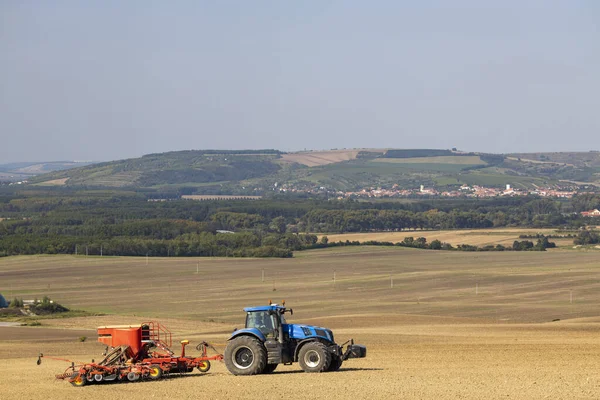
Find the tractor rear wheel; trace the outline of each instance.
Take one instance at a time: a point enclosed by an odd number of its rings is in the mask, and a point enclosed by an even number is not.
[[[155,364],[154,364],[150,366],[148,375],[150,379],[156,380],[160,379],[163,375],[163,371],[159,365]]]
[[[79,372],[76,372],[70,376],[70,382],[73,386],[80,387],[84,386],[87,382],[87,380],[85,376],[80,374]]]
[[[208,361],[201,361],[197,367],[200,372],[205,373],[209,371],[211,367],[211,365],[210,361],[206,360]]]
[[[302,369],[306,372],[322,372],[327,371],[331,363],[331,354],[323,343],[317,342],[311,342],[306,344],[300,349],[299,356],[299,363]]]
[[[343,362],[342,358],[341,357],[333,356],[329,367],[327,371],[332,372],[338,371],[340,368]]]
[[[256,338],[249,336],[239,336],[229,341],[225,351],[224,360],[227,368],[233,375],[254,375],[262,373],[265,368],[267,360],[267,353],[263,344]]]
[[[269,374],[273,372],[277,368],[278,364],[267,364],[264,369],[262,373],[265,374]]]

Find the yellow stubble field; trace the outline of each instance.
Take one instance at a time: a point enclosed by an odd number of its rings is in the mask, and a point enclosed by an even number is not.
[[[518,237],[522,235],[534,235],[538,234],[549,235],[559,235],[566,236],[566,233],[557,232],[556,229],[546,228],[495,228],[493,229],[472,229],[452,230],[424,231],[418,230],[414,231],[382,232],[349,233],[337,234],[320,235],[318,237],[327,236],[330,242],[347,241],[387,241],[396,243],[402,241],[407,237],[425,237],[429,243],[436,239],[454,246],[461,244],[466,244],[479,246],[494,245],[500,244],[510,247],[515,240],[529,240],[535,243],[537,239],[523,239]],[[555,242],[558,247],[569,248],[573,247],[573,238],[551,238],[550,241]]]

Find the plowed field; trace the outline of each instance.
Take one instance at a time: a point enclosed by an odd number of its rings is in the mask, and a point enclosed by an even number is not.
[[[41,320],[41,327],[0,327],[0,398],[5,399],[191,398],[234,399],[378,398],[429,399],[488,399],[511,398],[593,399],[600,397],[600,316],[599,256],[592,252],[500,253],[473,254],[436,252],[405,249],[353,248],[299,253],[297,258],[284,260],[192,259],[139,259],[135,258],[25,257],[0,259],[0,290],[7,298],[48,296],[72,308],[109,312],[107,316]],[[300,372],[298,365],[281,366],[271,375],[238,378],[229,374],[222,363],[214,363],[210,372],[147,382],[91,385],[79,389],[53,378],[69,364],[47,359],[39,367],[35,363],[38,353],[84,361],[99,358],[104,347],[95,341],[94,328],[101,325],[135,323],[158,318],[176,334],[174,341],[189,339],[193,345],[203,339],[223,347],[229,332],[243,322],[243,306],[263,304],[270,298],[283,299],[296,311],[289,320],[331,327],[340,343],[352,337],[368,347],[368,358],[346,361],[339,372],[311,375]]]

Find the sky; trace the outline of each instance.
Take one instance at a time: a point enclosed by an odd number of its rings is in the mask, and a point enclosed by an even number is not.
[[[445,148],[498,153],[518,152],[600,150],[600,2],[593,0],[553,0],[339,1],[184,0],[164,1],[57,1],[0,0],[0,162],[71,160],[114,160],[167,151],[195,149],[275,149],[290,151],[341,148]]]

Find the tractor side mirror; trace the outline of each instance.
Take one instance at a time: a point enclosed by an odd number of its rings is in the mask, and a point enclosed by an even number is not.
[[[234,328],[233,331],[234,332],[238,330],[238,328]]]

